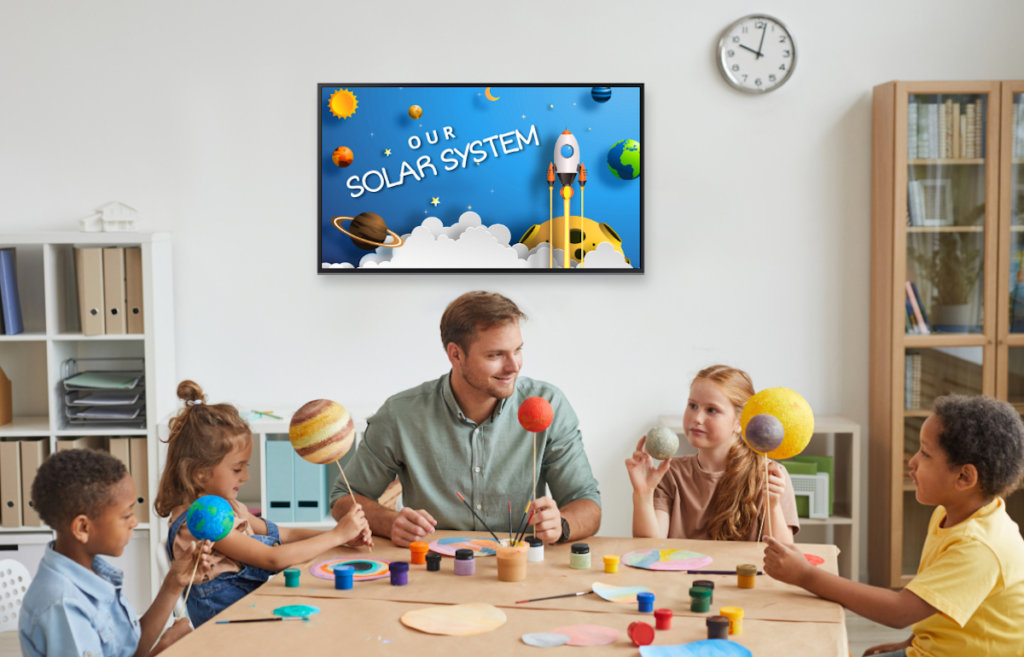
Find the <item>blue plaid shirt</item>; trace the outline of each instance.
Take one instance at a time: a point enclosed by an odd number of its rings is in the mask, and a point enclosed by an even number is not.
[[[24,597],[19,618],[19,636],[23,655],[27,657],[63,656],[72,657],[129,657],[135,653],[140,639],[139,620],[127,601],[122,588],[124,573],[99,557],[94,558],[91,571],[54,550],[52,541],[47,547],[39,568]]]

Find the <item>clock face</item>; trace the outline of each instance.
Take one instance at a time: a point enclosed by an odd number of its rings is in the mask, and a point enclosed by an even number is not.
[[[796,60],[795,45],[786,27],[777,19],[763,15],[749,15],[738,20],[725,29],[719,42],[718,51],[718,66],[728,83],[741,91],[752,93],[764,93],[779,87],[792,75]]]

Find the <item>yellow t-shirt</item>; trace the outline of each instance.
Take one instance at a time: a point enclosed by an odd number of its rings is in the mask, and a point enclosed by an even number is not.
[[[1017,526],[1006,512],[1004,499],[997,498],[954,527],[944,528],[940,525],[947,515],[943,507],[937,507],[931,518],[917,574],[906,588],[934,607],[938,612],[913,625],[913,641],[907,652],[908,657],[933,657],[983,655],[990,657],[1019,656],[1024,645],[1024,623],[1020,617],[1024,605],[1024,542]]]

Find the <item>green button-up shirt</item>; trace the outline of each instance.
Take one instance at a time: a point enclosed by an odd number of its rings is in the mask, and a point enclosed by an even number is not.
[[[522,400],[537,395],[550,401],[555,416],[549,428],[536,434],[537,474],[537,496],[543,496],[546,486],[559,507],[579,499],[589,499],[600,505],[600,494],[583,447],[577,416],[561,391],[550,384],[519,376],[512,396],[499,402],[491,417],[479,425],[461,413],[450,384],[450,373],[389,398],[375,415],[370,418],[362,440],[343,462],[349,482],[356,493],[376,500],[397,474],[401,483],[403,506],[427,510],[437,521],[437,529],[486,530],[455,494],[458,490],[496,533],[508,531],[508,501],[512,503],[514,525],[518,525],[531,497],[533,434],[520,427],[517,415]],[[331,504],[350,492],[339,475],[331,491]]]

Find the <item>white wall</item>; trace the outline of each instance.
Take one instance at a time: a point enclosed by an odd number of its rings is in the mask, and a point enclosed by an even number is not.
[[[855,3],[772,0],[755,6],[747,2],[486,2],[168,1],[2,2],[0,16],[0,231],[77,229],[77,219],[107,200],[121,200],[141,210],[143,228],[174,231],[178,375],[198,380],[214,399],[303,401],[331,397],[361,414],[371,410],[391,393],[437,375],[447,367],[436,331],[440,312],[451,298],[471,288],[496,289],[519,301],[529,315],[525,374],[562,386],[581,417],[586,445],[605,497],[605,534],[629,533],[630,495],[622,462],[639,436],[662,412],[681,412],[688,383],[698,368],[719,360],[748,369],[758,388],[781,385],[799,390],[819,413],[844,414],[867,424],[870,102],[872,85],[892,79],[1010,79],[1024,76],[1018,44],[1024,4],[1007,0],[865,0]],[[316,83],[373,81],[552,82],[641,81],[645,83],[646,273],[642,276],[453,275],[316,276]],[[765,97],[750,97],[727,88],[714,66],[713,49],[724,26],[755,9],[775,15],[788,25],[800,50],[797,70],[787,86]]]

